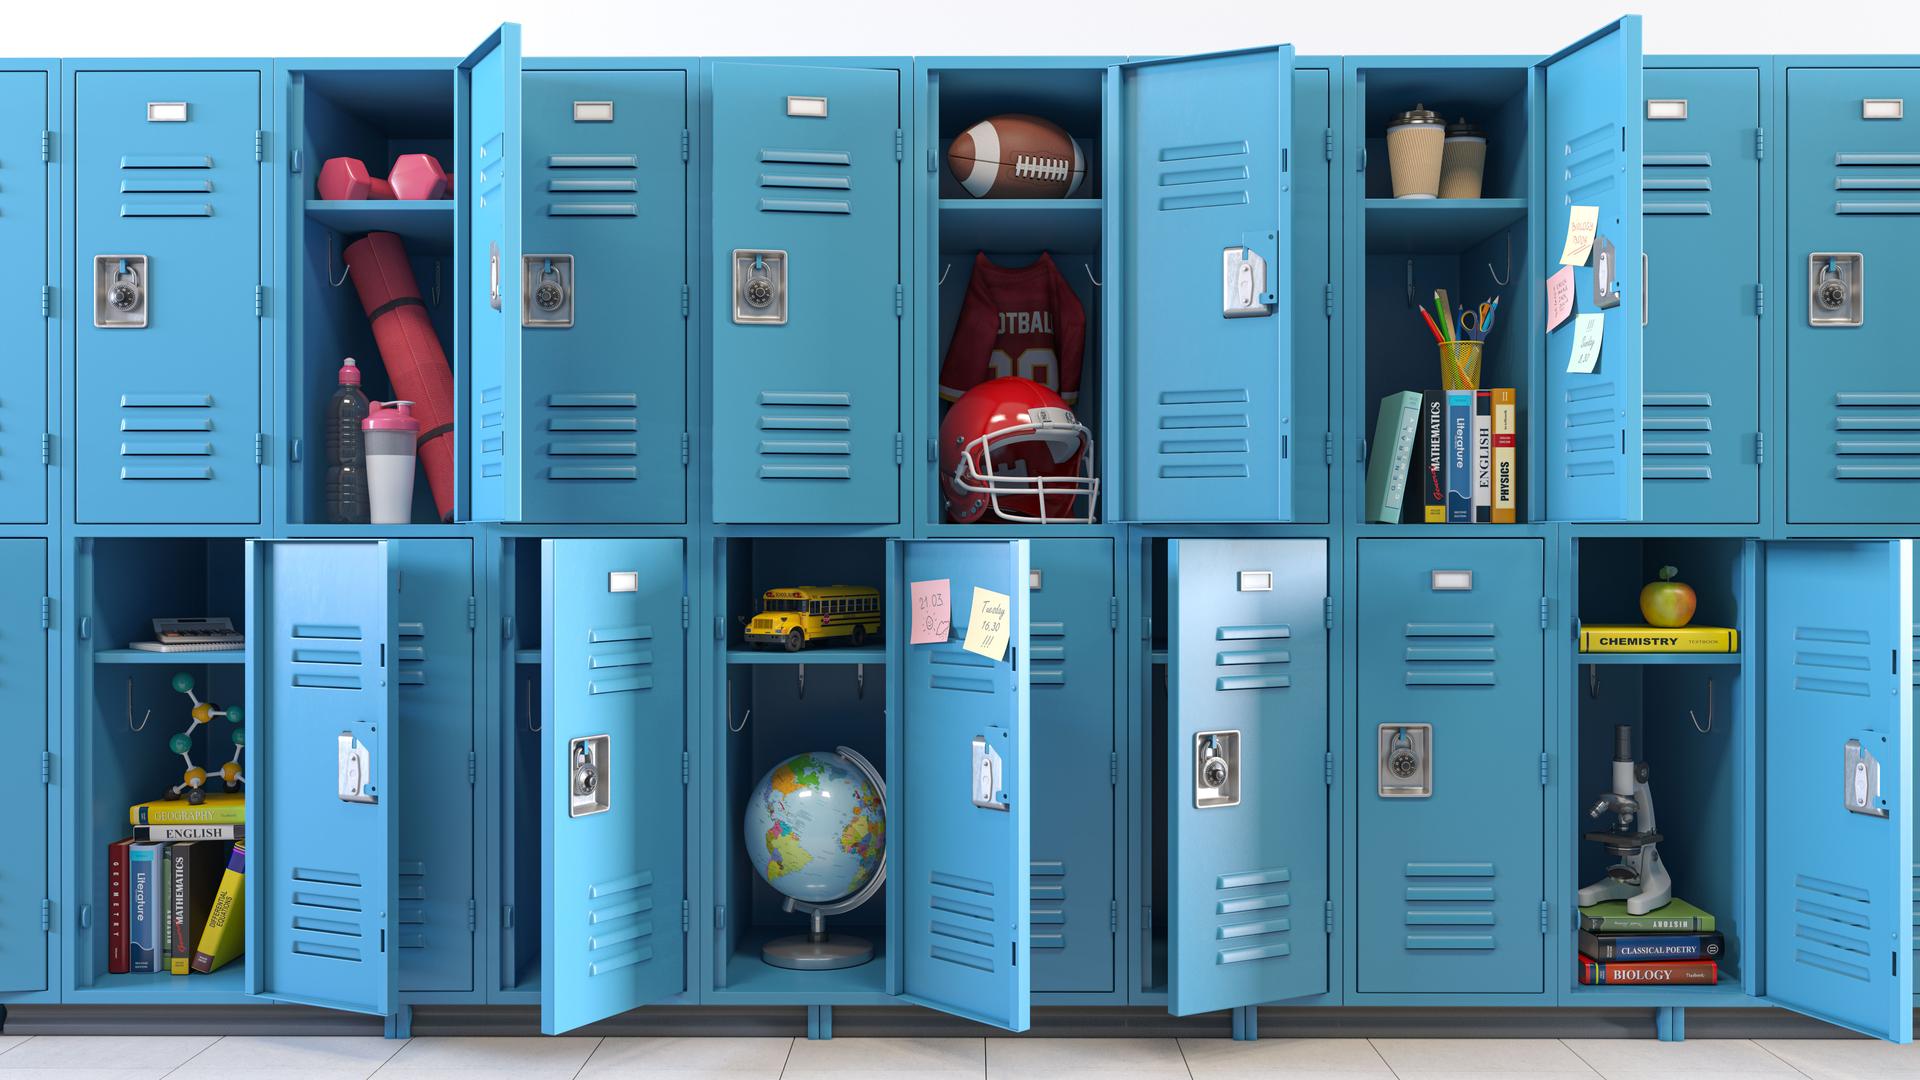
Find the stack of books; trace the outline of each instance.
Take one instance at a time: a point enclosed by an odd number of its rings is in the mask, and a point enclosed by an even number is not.
[[[1518,468],[1516,391],[1510,387],[1481,390],[1405,391],[1387,396],[1381,403],[1368,463],[1366,491],[1366,520],[1371,523],[1396,524],[1405,520],[1428,524],[1515,523],[1517,515]]]
[[[1719,959],[1725,946],[1713,915],[1677,898],[1645,915],[1629,915],[1624,899],[1580,907],[1579,955],[1579,981],[1584,985],[1716,985]]]
[[[210,973],[237,957],[243,949],[244,819],[244,797],[239,794],[214,794],[197,806],[180,799],[137,804],[128,809],[133,835],[108,846],[109,924],[108,972],[113,974]]]

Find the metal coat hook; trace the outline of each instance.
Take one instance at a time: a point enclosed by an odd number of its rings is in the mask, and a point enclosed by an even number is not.
[[[334,280],[332,273],[334,262],[335,238],[329,233],[327,253],[327,277],[331,287],[337,288],[344,284],[350,272],[350,265],[344,266],[338,280]]]
[[[441,260],[435,260],[434,267],[434,283],[432,293],[431,306],[437,308],[441,302],[442,266]]]
[[[1590,699],[1597,699],[1599,695],[1599,664],[1588,664],[1588,691]]]
[[[1094,277],[1089,264],[1083,264],[1083,269],[1090,282],[1097,288],[1104,288],[1104,283]]]
[[[805,697],[805,664],[795,664],[796,682],[796,697],[802,699]]]
[[[748,707],[742,717],[738,727],[732,723],[732,710],[733,684],[730,678],[727,683],[726,695],[727,701],[727,726],[730,734],[739,734],[747,727],[751,717],[752,708]]]
[[[1702,734],[1708,734],[1712,731],[1714,720],[1714,680],[1709,678],[1707,685],[1708,698],[1707,707],[1707,720],[1704,728],[1700,723],[1694,711],[1689,709],[1689,718],[1696,730]]]
[[[130,731],[137,733],[143,731],[151,715],[151,708],[147,709],[137,727],[133,721],[133,699],[134,680],[129,676],[126,680],[126,719]]]
[[[856,697],[863,700],[865,686],[864,663],[855,664]]]
[[[951,262],[943,267],[936,284],[943,286],[951,270]]]
[[[1494,273],[1490,260],[1487,264],[1487,268],[1497,285],[1504,287],[1508,285],[1511,278],[1512,250],[1512,233],[1509,229],[1505,234],[1507,249],[1506,264],[1506,275],[1504,279],[1500,274]]]
[[[529,732],[540,732],[543,728],[543,724],[535,725],[535,715],[532,704],[532,679],[523,680],[523,711]]]
[[[1415,295],[1414,270],[1413,260],[1409,258],[1406,262],[1406,290],[1407,304],[1409,308],[1418,308],[1420,304]]]

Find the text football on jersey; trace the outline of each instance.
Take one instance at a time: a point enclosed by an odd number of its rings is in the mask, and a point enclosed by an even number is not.
[[[994,378],[1023,377],[1055,391],[1069,405],[1078,399],[1086,334],[1086,319],[1083,307],[1058,270],[1049,253],[1043,253],[1029,266],[1011,268],[999,266],[978,252],[961,310],[940,372],[939,391],[944,401],[955,402],[968,390]]]

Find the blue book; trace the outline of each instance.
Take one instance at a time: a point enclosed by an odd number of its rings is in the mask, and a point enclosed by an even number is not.
[[[1474,412],[1475,392],[1470,390],[1447,390],[1446,395],[1446,523],[1472,523],[1474,518],[1475,461]]]
[[[1718,932],[1694,933],[1598,933],[1582,930],[1579,935],[1579,950],[1591,959],[1606,962],[1639,962],[1717,959],[1724,949],[1724,937]]]
[[[161,931],[166,914],[160,908],[161,860],[165,845],[160,843],[140,843],[132,846],[129,853],[129,920],[130,972],[135,973],[157,973],[165,970],[161,956]]]

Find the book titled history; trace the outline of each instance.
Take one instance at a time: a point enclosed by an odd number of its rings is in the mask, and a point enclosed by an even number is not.
[[[1579,950],[1586,957],[1605,962],[1639,962],[1708,959],[1718,959],[1724,947],[1724,939],[1721,933],[1598,933],[1582,930],[1579,934]]]
[[[1580,907],[1580,929],[1594,933],[1641,933],[1654,932],[1709,933],[1717,930],[1715,916],[1681,900],[1676,899],[1644,915],[1630,915],[1625,899],[1607,901]]]
[[[1650,653],[1735,653],[1739,651],[1737,630],[1731,628],[1700,626],[1667,628],[1638,625],[1611,625],[1581,624],[1579,646],[1581,652]]]
[[[1579,959],[1579,980],[1582,985],[1713,985],[1717,983],[1717,962],[1713,960],[1691,960],[1617,963],[1600,961],[1582,955]]]

